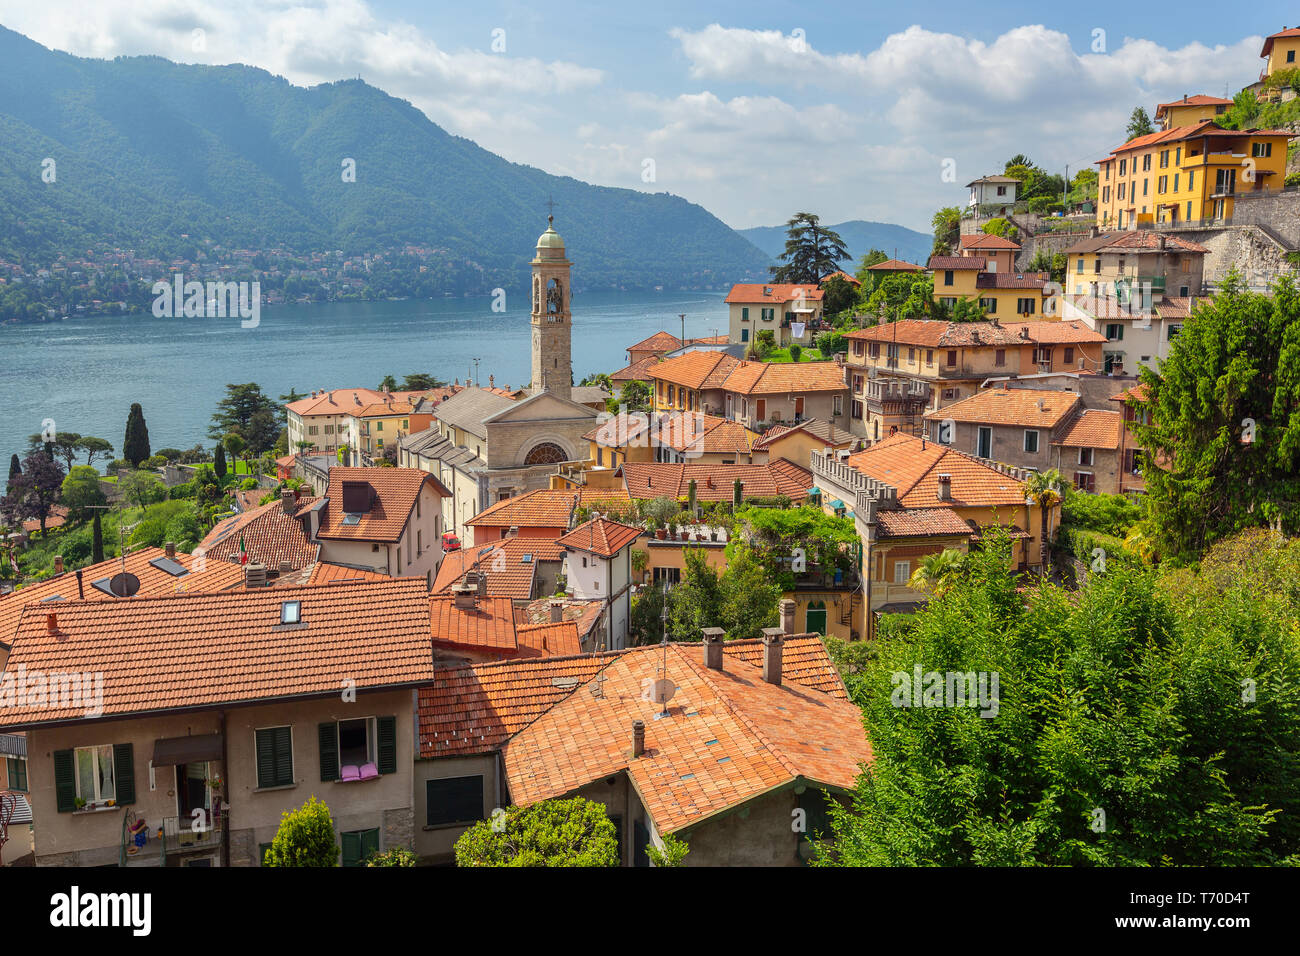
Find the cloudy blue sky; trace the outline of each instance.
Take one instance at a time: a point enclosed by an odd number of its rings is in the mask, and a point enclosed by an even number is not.
[[[0,0],[0,22],[51,47],[84,56],[154,54],[185,62],[253,64],[305,85],[356,75],[420,107],[433,121],[510,159],[599,184],[676,193],[703,205],[735,228],[775,224],[806,208],[830,222],[859,218],[895,222],[926,231],[935,207],[965,202],[964,184],[1020,152],[1055,171],[1090,164],[1120,142],[1131,109],[1197,92],[1228,96],[1259,76],[1262,36],[1300,22],[1296,4],[1264,0],[1227,17],[1218,4],[873,3],[679,2],[675,0],[418,3],[411,0],[144,0]],[[956,184],[941,178],[945,159],[955,162]]]

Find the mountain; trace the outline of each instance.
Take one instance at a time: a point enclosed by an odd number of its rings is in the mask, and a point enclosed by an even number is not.
[[[556,228],[565,238],[579,289],[716,287],[766,275],[767,255],[701,207],[673,195],[595,186],[513,163],[439,127],[409,103],[355,79],[303,89],[263,70],[244,66],[192,66],[150,56],[95,60],[53,51],[0,26],[0,259],[40,262],[61,253],[107,246],[165,259],[206,239],[232,249],[362,253],[411,245],[440,249],[458,277],[456,291],[486,291],[498,285],[526,285],[527,263],[544,228],[547,196],[556,202]],[[54,158],[55,182],[42,181],[42,162]],[[355,160],[355,182],[343,182],[343,163]]]
[[[852,220],[825,227],[840,234],[852,258],[841,263],[842,269],[851,274],[855,272],[859,260],[872,248],[881,249],[890,257],[924,264],[930,253],[933,243],[933,236],[893,224],[859,220]],[[743,229],[737,231],[774,260],[784,252],[787,226],[782,225]]]

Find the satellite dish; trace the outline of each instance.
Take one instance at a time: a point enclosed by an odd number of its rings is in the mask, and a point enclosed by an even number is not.
[[[673,681],[665,677],[655,680],[648,689],[648,695],[653,702],[661,704],[665,704],[673,698],[678,688]]]
[[[117,597],[131,597],[139,591],[141,583],[138,577],[128,572],[120,572],[111,578],[108,586],[110,591]]]

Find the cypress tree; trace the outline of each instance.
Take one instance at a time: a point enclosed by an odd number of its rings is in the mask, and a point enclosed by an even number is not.
[[[21,465],[19,456],[15,453],[11,457],[8,475],[8,481],[11,482],[17,476],[21,474]]]
[[[102,530],[101,523],[101,513],[96,510],[93,520],[92,563],[102,563],[105,559],[104,555]]]
[[[228,471],[226,456],[224,446],[219,442],[215,450],[213,468],[219,480],[224,480]]]
[[[133,403],[130,410],[126,426],[126,431],[123,446],[123,456],[134,467],[138,467],[141,462],[151,456],[148,432],[141,405],[137,403]]]

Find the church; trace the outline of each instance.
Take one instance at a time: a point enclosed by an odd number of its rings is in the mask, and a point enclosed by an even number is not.
[[[589,446],[582,436],[595,425],[605,393],[601,388],[573,387],[571,351],[572,324],[570,263],[561,236],[554,229],[552,215],[545,232],[538,238],[531,266],[531,379],[528,397],[517,400],[481,386],[467,388],[438,405],[432,427],[401,439],[397,464],[429,471],[453,492],[444,502],[444,526],[464,538],[464,522],[496,502],[550,485],[548,480],[562,462],[587,460]]]

